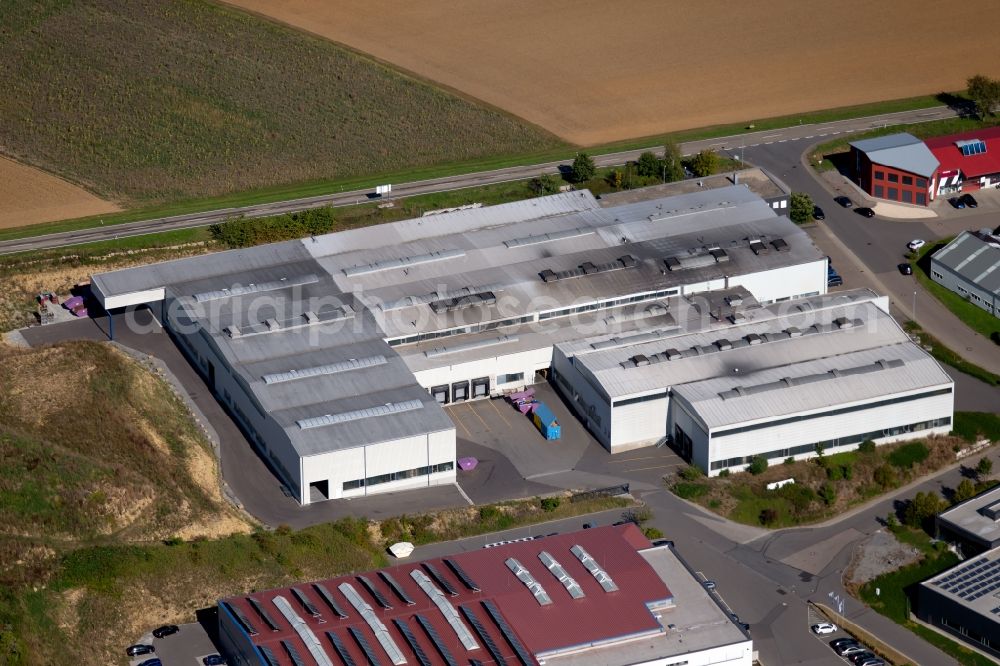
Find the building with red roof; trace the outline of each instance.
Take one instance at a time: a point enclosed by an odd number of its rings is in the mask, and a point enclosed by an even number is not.
[[[983,188],[1000,187],[1000,126],[928,139],[924,142],[940,163],[938,171],[938,194],[946,194],[961,191],[973,191]]]
[[[565,664],[583,665],[666,664],[674,655],[690,666],[728,665],[751,666],[753,643],[668,544],[653,546],[633,524],[626,524],[538,538],[358,574],[225,599],[219,602],[220,646],[231,664],[268,666],[394,664],[504,665]]]

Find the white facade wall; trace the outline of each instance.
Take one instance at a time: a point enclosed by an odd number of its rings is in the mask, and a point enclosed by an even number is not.
[[[954,392],[944,395],[934,396],[908,402],[892,404],[860,411],[793,422],[719,437],[713,432],[707,443],[708,455],[707,466],[702,467],[712,475],[717,475],[720,470],[711,470],[711,462],[739,457],[747,457],[772,451],[833,440],[844,437],[953,416]],[[952,429],[948,426],[873,439],[879,444],[918,438],[934,434],[947,434]],[[829,453],[856,449],[858,442],[829,447],[825,450]],[[815,451],[794,456],[800,460],[815,456]],[[885,396],[871,402],[912,394],[912,392]],[[694,440],[695,434],[689,433]]]
[[[827,264],[825,258],[813,262],[754,273],[729,277],[729,286],[741,286],[751,292],[758,301],[763,303],[813,294],[827,294]]]
[[[456,475],[454,466],[456,455],[456,437],[454,428],[444,431],[398,439],[372,445],[302,457],[303,485],[306,490],[305,504],[309,504],[308,489],[311,483],[328,481],[330,499],[353,497],[454,482]],[[452,470],[372,485],[344,491],[343,486],[345,482],[433,465],[452,462]]]
[[[586,427],[604,447],[611,451],[612,416],[608,398],[598,391],[579,368],[563,355],[558,349],[554,349],[553,354],[552,368],[557,388]]]
[[[418,371],[414,373],[417,382],[425,388],[456,383],[485,377],[489,379],[491,395],[499,395],[535,383],[535,376],[537,371],[549,368],[552,364],[552,346],[547,346],[494,357]],[[523,374],[522,380],[498,385],[498,377],[517,374]],[[441,362],[447,361],[445,356]]]
[[[634,663],[638,666],[714,666],[718,665],[731,666],[752,666],[753,660],[753,652],[752,641],[747,641],[730,645],[720,646],[669,657],[656,658]]]
[[[615,453],[654,444],[663,438],[668,434],[667,426],[669,402],[668,396],[664,392],[660,398],[653,400],[647,400],[627,405],[612,407],[611,452]]]
[[[107,310],[156,302],[165,300],[165,288],[162,287],[141,291],[107,297],[94,284],[94,290],[97,297],[102,306]]]

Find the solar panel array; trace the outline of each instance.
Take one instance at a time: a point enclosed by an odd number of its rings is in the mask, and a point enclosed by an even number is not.
[[[258,649],[262,656],[268,666],[280,666],[280,663],[277,658],[274,654],[272,650],[267,646],[258,646]]]
[[[385,609],[392,609],[392,606],[384,596],[374,585],[371,580],[364,576],[357,576],[357,579],[381,607]]]
[[[249,636],[255,636],[259,634],[255,627],[251,624],[249,620],[238,607],[223,602],[221,605],[232,613],[239,623]]]
[[[969,156],[986,153],[987,149],[985,142],[981,140],[976,139],[972,140],[955,142],[960,149],[964,157],[965,156]]]
[[[288,654],[295,666],[306,666],[304,662],[295,647],[287,641],[281,641],[282,645]]]
[[[415,602],[409,597],[405,591],[393,577],[388,572],[380,571],[379,575],[399,599],[407,605],[410,606],[415,605]]]
[[[401,618],[393,619],[393,622],[411,648],[414,652],[421,666],[432,666],[432,663],[425,652],[422,647],[417,641],[406,622]]]
[[[248,601],[251,606],[270,628],[273,631],[278,631],[279,627],[259,602],[253,598],[247,598]]]
[[[349,617],[346,613],[334,598],[328,589],[323,584],[317,583],[312,586],[317,590],[317,591],[326,603],[334,612],[339,618],[343,619]]]
[[[438,585],[438,586],[442,588],[451,596],[457,596],[458,593],[448,580],[442,574],[439,569],[429,562],[424,562],[423,566]]]
[[[450,666],[459,666],[443,642],[441,638],[434,627],[427,618],[419,614],[414,617],[427,634],[446,663]]]
[[[523,644],[513,631],[492,600],[487,599],[481,602],[505,639],[514,651],[523,666],[534,666],[535,662]]]
[[[471,625],[492,656],[498,666],[506,666],[506,661],[496,644],[475,615],[469,606],[460,606],[459,608],[467,622]]]
[[[464,570],[457,562],[451,559],[445,558],[443,561],[469,590],[480,593],[481,589]]]
[[[365,654],[369,662],[370,666],[380,666],[380,662],[374,652],[370,644],[360,630],[354,627],[348,627],[348,631]]]
[[[1000,589],[1000,560],[990,561],[984,558],[980,558],[933,582],[933,584],[965,601],[974,601],[984,596]]]
[[[302,590],[293,587],[291,590],[296,599],[297,599],[305,611],[308,614],[315,618],[320,618],[321,615],[318,609],[308,598]]]
[[[348,652],[346,647],[338,636],[332,632],[328,631],[326,634],[338,655],[343,662],[344,666],[357,666],[356,663]]]

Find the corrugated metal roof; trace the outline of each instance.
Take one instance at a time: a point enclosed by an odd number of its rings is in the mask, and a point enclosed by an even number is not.
[[[734,374],[674,386],[673,393],[687,401],[701,420],[710,428],[779,417],[785,415],[814,411],[884,396],[893,395],[952,384],[952,380],[934,359],[909,341],[746,373]],[[785,387],[772,386],[766,391],[749,392],[735,397],[728,393],[739,387],[750,387],[781,382],[785,378],[803,378],[873,365],[881,361],[889,362],[877,372],[855,373],[846,372],[815,383],[789,383]]]
[[[886,136],[852,142],[850,145],[865,153],[872,162],[878,164],[906,171],[926,177],[932,176],[939,165],[938,160],[923,141],[907,133],[900,133]]]
[[[975,284],[985,291],[1000,295],[1000,237],[982,232],[963,231],[950,243],[932,255],[932,265],[940,264],[954,271],[970,282]]]

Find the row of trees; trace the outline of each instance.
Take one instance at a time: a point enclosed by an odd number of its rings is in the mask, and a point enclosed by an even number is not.
[[[677,144],[670,142],[664,145],[663,156],[658,156],[652,151],[643,152],[634,164],[636,176],[647,179],[656,179],[664,183],[678,181],[685,177],[685,165],[694,177],[705,177],[715,173],[719,164],[719,155],[713,150],[704,150],[685,161]],[[568,179],[574,183],[583,183],[593,179],[596,175],[597,169],[593,158],[586,153],[580,153],[575,157],[568,174]],[[617,188],[621,188],[625,175],[617,168],[608,175],[608,182]]]
[[[967,79],[967,95],[975,104],[977,113],[981,119],[996,115],[1000,108],[1000,79],[992,79],[983,75],[976,75]]]

